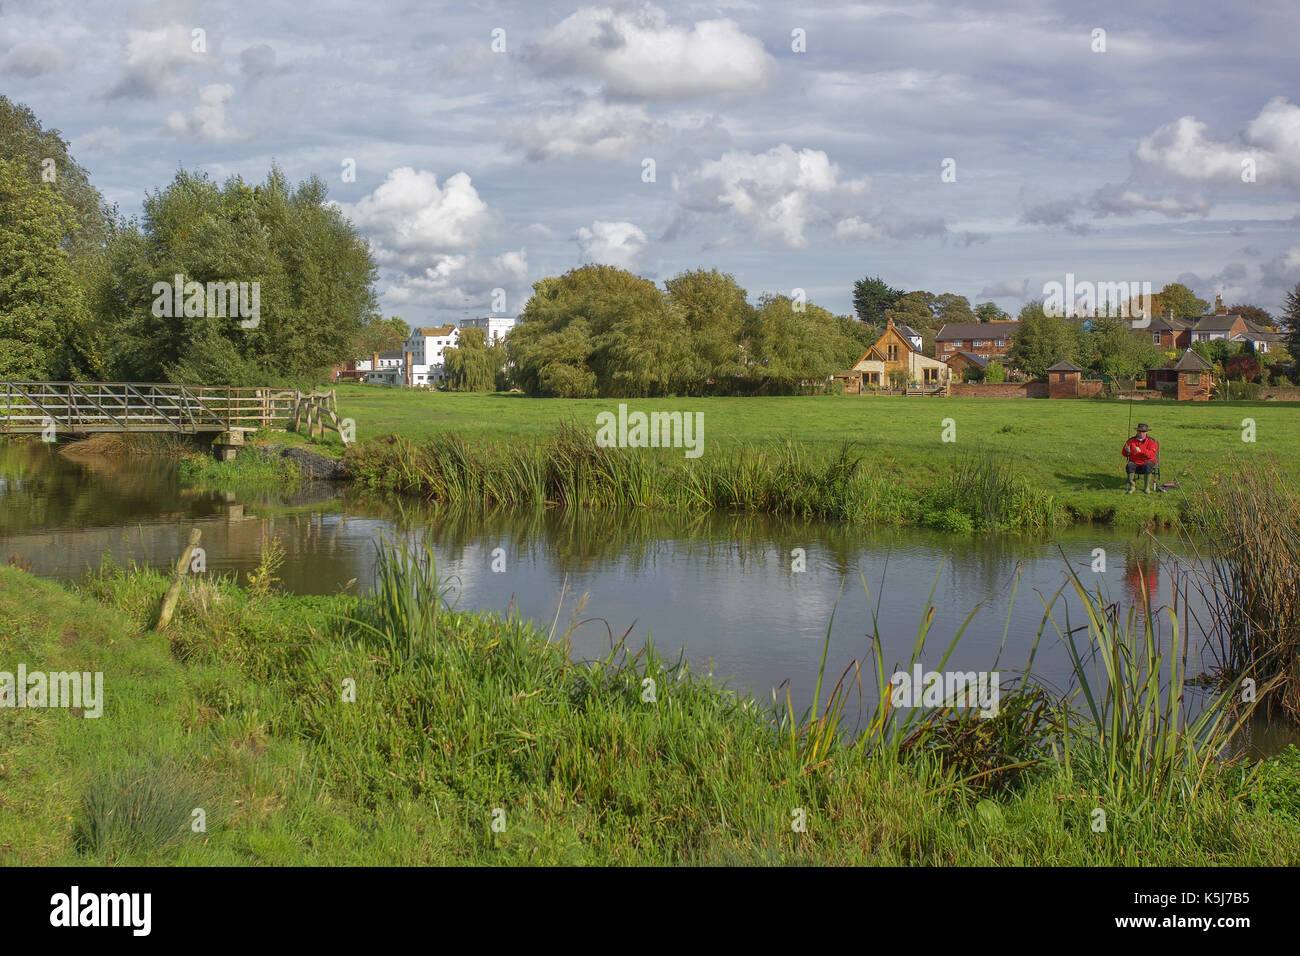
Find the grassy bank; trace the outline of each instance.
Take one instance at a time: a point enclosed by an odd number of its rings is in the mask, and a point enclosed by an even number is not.
[[[1188,726],[1171,722],[1158,683],[1135,682],[1119,698],[1098,693],[1096,718],[1082,708],[1070,721],[1045,697],[1007,697],[997,719],[973,723],[953,711],[903,725],[868,702],[868,732],[854,742],[835,733],[847,696],[828,679],[812,715],[742,700],[648,653],[585,663],[570,660],[560,634],[548,635],[517,619],[447,609],[426,554],[382,562],[375,594],[360,599],[287,597],[276,592],[273,555],[247,590],[216,579],[194,579],[167,634],[149,632],[166,581],[158,574],[107,568],[75,593],[12,568],[0,568],[0,668],[103,670],[105,714],[92,720],[64,710],[0,710],[0,863],[340,864],[531,863],[1176,864],[1295,864],[1300,861],[1300,754],[1291,752],[1257,769],[1215,761]],[[206,833],[193,832],[194,808],[206,812]],[[1106,812],[1106,831],[1093,831],[1096,809]]]
[[[1177,522],[1190,494],[1215,485],[1223,475],[1268,459],[1280,461],[1289,480],[1300,478],[1300,468],[1290,450],[1300,444],[1300,409],[1282,403],[1134,403],[1131,422],[1148,421],[1162,445],[1162,479],[1179,481],[1181,489],[1163,494],[1124,496],[1120,446],[1129,433],[1130,407],[1126,402],[971,399],[823,397],[627,400],[629,410],[701,412],[704,416],[704,454],[688,461],[680,450],[622,449],[620,455],[638,460],[618,467],[652,482],[658,470],[665,484],[694,473],[692,494],[656,493],[663,506],[757,508],[882,522],[922,521],[959,530],[983,520],[973,502],[941,499],[969,462],[988,456],[1003,470],[998,485],[1020,485],[1018,513],[1001,515],[1004,526],[1033,528],[1048,510],[1056,521],[1097,521],[1124,527],[1168,526]],[[553,443],[557,424],[567,422],[594,439],[598,413],[618,409],[612,400],[536,400],[505,394],[452,394],[347,385],[339,389],[339,414],[356,419],[358,440],[382,439],[390,447],[444,451],[449,441],[464,449],[489,483],[526,501],[535,499],[536,477],[502,478],[506,458],[526,459],[523,450]],[[808,481],[827,476],[848,441],[858,462],[849,496],[823,496],[808,488],[784,495],[781,481],[792,476]],[[394,462],[357,471],[365,482],[405,485],[426,496],[457,492],[456,482],[435,480],[423,489]],[[639,489],[606,487],[585,493],[590,497],[636,502]],[[1243,441],[1243,419],[1254,420],[1254,442]],[[407,464],[411,470],[425,467],[416,451]],[[708,487],[720,475],[731,488]]]

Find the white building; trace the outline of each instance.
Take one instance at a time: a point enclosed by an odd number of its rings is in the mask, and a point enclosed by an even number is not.
[[[491,316],[478,318],[470,318],[461,320],[460,325],[461,329],[473,327],[483,329],[485,334],[485,341],[488,346],[498,344],[517,323],[516,317]]]
[[[403,347],[404,352],[410,354],[411,365],[406,383],[411,386],[433,385],[443,378],[445,348],[456,346],[461,331],[450,323],[440,326],[413,329]]]

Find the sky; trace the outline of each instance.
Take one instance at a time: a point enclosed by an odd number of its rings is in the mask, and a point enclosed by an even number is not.
[[[893,286],[993,301],[1012,314],[1054,281],[1185,283],[1204,299],[1256,304],[1276,314],[1300,272],[1300,2],[1267,0],[1232,6],[1193,0],[929,3],[480,3],[376,2],[0,0],[0,90],[61,132],[99,190],[127,217],[139,215],[145,194],[166,185],[180,167],[257,183],[277,163],[294,182],[318,175],[375,252],[381,310],[416,324],[521,311],[535,281],[593,261],[623,267],[660,283],[685,269],[714,268],[732,274],[751,296],[798,293],[839,314],[851,313],[853,281],[878,274]]]

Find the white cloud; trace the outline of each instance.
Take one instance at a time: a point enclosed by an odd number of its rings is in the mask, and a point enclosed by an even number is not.
[[[188,135],[206,141],[221,141],[235,138],[235,133],[226,126],[225,107],[236,91],[230,84],[210,84],[199,92],[199,101],[188,117],[178,112],[171,113],[167,121],[168,128],[178,135]]]
[[[666,12],[650,3],[635,11],[615,11],[609,8],[582,7],[545,34],[535,58],[545,71],[591,75],[603,80],[606,92],[618,97],[675,98],[725,93],[755,93],[765,88],[776,64],[758,39],[744,33],[732,19],[700,20],[689,28],[668,24]]]
[[[593,222],[591,228],[583,227],[578,230],[574,238],[578,245],[584,262],[610,265],[629,270],[634,269],[648,247],[647,235],[640,228],[629,222],[623,221],[610,222],[597,220]]]
[[[861,241],[874,241],[884,237],[884,232],[874,224],[862,220],[858,217],[854,216],[839,221],[836,225],[833,235],[834,240],[841,243]]]
[[[534,119],[517,132],[514,144],[525,150],[530,159],[579,156],[606,159],[625,158],[636,146],[652,139],[659,127],[649,117],[642,106],[627,104],[604,104],[598,101],[590,101],[571,113],[555,113]]]
[[[125,48],[126,73],[109,92],[109,97],[146,97],[183,94],[188,87],[181,74],[182,67],[212,64],[211,54],[193,52],[190,28],[172,22],[166,26],[150,30],[128,30]]]
[[[14,45],[0,62],[0,69],[27,78],[62,69],[65,64],[64,55],[58,46],[41,40],[30,40]]]
[[[804,229],[811,223],[831,219],[830,208],[867,192],[867,179],[845,179],[838,165],[831,162],[825,152],[806,148],[798,151],[784,143],[764,153],[727,152],[719,159],[705,162],[696,170],[673,180],[686,214],[727,215],[762,237],[776,237],[792,248],[807,245]],[[863,224],[857,219],[841,221],[857,224],[844,227],[861,231]],[[680,218],[673,231],[681,227]]]
[[[1197,193],[1185,199],[1174,197],[1152,198],[1132,188],[1107,184],[1094,193],[1092,201],[1099,215],[1129,215],[1143,211],[1158,212],[1169,218],[1179,218],[1190,215],[1207,216],[1211,205],[1207,198]]]
[[[433,172],[402,167],[391,170],[383,184],[352,206],[344,208],[357,227],[369,235],[380,263],[391,266],[424,268],[431,254],[465,252],[477,242],[489,221],[487,205],[479,196],[468,174],[461,172],[451,175],[440,188]]]
[[[1284,96],[1270,100],[1235,141],[1217,141],[1206,137],[1207,125],[1188,115],[1162,127],[1140,141],[1137,153],[1141,160],[1189,180],[1242,183],[1243,159],[1254,158],[1257,182],[1266,185],[1281,183],[1292,188],[1300,188],[1300,105],[1292,104]]]
[[[493,290],[499,288],[507,290],[507,303],[512,293],[516,302],[522,303],[528,272],[526,249],[504,253],[487,260],[482,260],[472,253],[436,256],[433,264],[414,275],[404,275],[384,292],[385,302],[391,304],[412,304],[446,310],[474,310],[486,314],[490,311]]]
[[[75,155],[114,152],[119,151],[121,147],[120,138],[120,130],[116,127],[101,126],[72,139],[69,144],[71,152]]]

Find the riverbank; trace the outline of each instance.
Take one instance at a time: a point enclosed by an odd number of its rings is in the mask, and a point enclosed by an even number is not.
[[[318,864],[559,863],[1094,865],[1296,865],[1300,858],[1300,754],[1293,750],[1253,771],[1243,763],[1179,769],[1171,782],[1138,776],[1117,789],[1104,764],[1076,746],[1068,764],[1040,748],[1042,724],[1007,697],[1002,719],[927,738],[936,746],[851,745],[825,736],[826,722],[784,719],[653,657],[574,664],[560,641],[515,618],[452,611],[431,598],[441,587],[426,567],[389,565],[373,596],[291,597],[276,592],[276,557],[269,551],[250,589],[208,577],[193,577],[166,635],[149,631],[167,581],[160,574],[107,568],[75,590],[0,567],[0,669],[102,671],[104,715],[94,720],[65,709],[0,710],[0,863]]]
[[[815,397],[607,400],[539,400],[504,394],[457,394],[344,385],[338,389],[340,413],[356,420],[359,444],[345,456],[350,475],[361,484],[462,503],[490,500],[606,507],[612,502],[689,511],[711,508],[813,515],[839,520],[921,524],[958,532],[992,527],[1029,531],[1076,522],[1106,523],[1122,528],[1168,528],[1182,522],[1188,493],[1209,487],[1262,460],[1277,460],[1290,480],[1300,479],[1300,465],[1288,451],[1300,444],[1300,414],[1295,406],[1274,402],[1197,403],[1030,400]],[[631,413],[676,412],[702,416],[703,444],[699,458],[687,458],[684,449],[610,448],[591,469],[589,487],[568,489],[558,427],[567,422],[571,438],[585,435],[593,448],[601,412],[617,413],[620,403]],[[1125,495],[1120,446],[1138,420],[1148,420],[1162,447],[1162,480],[1180,486],[1161,493]],[[992,460],[998,468],[971,467]]]

